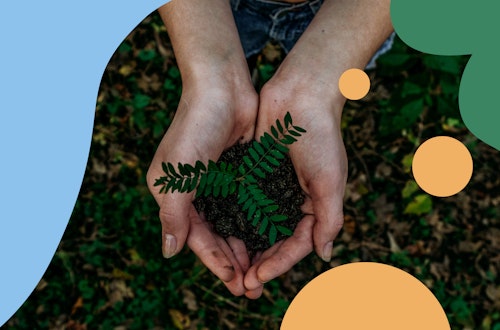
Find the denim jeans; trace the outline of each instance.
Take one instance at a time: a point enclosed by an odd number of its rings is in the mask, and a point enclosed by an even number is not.
[[[247,58],[259,53],[269,41],[277,42],[283,49],[287,53],[291,50],[299,38],[306,29],[313,18],[322,5],[323,0],[309,0],[298,3],[290,3],[271,0],[231,0],[232,9],[242,45]],[[375,67],[375,60],[381,55],[391,49],[394,37],[394,32],[383,44],[375,54],[367,65],[366,69],[370,69]]]

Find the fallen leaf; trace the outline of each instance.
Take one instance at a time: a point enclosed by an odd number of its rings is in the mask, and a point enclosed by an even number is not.
[[[172,321],[174,325],[177,329],[182,330],[189,328],[191,322],[189,316],[184,314],[178,310],[174,309],[169,309],[169,313],[171,317]]]

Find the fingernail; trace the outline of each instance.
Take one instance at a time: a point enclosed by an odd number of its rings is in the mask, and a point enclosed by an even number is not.
[[[176,237],[170,234],[165,234],[165,242],[164,246],[163,253],[164,258],[170,258],[175,255],[176,247]]]
[[[325,262],[329,262],[330,261],[332,257],[333,247],[333,241],[329,241],[331,242],[326,243],[323,249],[323,254],[322,258]]]

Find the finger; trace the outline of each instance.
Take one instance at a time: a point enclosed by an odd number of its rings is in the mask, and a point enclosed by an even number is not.
[[[305,216],[298,225],[295,230],[293,236],[281,242],[281,244],[276,244],[264,253],[259,261],[249,269],[245,278],[245,287],[250,290],[255,288],[259,284],[265,283],[283,274],[292,268],[298,262],[306,256],[313,250],[312,235],[313,225],[315,220],[313,216]]]
[[[244,284],[246,289],[250,291],[258,290],[258,289],[263,287],[264,282],[261,281],[258,276],[257,273],[259,267],[264,261],[275,253],[284,242],[285,241],[280,241],[275,243],[275,244],[264,252],[259,254],[254,257],[252,265],[248,270],[245,275]]]
[[[159,216],[162,228],[162,253],[165,258],[170,258],[177,254],[182,248],[184,246],[189,229],[189,214],[192,207],[190,196],[186,195],[181,195],[177,193],[170,193],[166,194],[163,194],[163,198],[160,201],[160,209]]]
[[[224,282],[230,282],[235,276],[235,271],[234,266],[220,247],[215,235],[213,233],[209,228],[207,223],[205,222],[196,214],[190,217],[190,222],[189,235],[187,239],[187,244],[191,249],[200,259],[205,266],[220,279]]]
[[[229,281],[222,281],[225,285],[232,294],[236,296],[240,296],[244,294],[246,290],[243,283],[244,277],[244,273],[236,257],[231,248],[228,244],[225,239],[217,235],[215,237],[219,247],[229,260],[233,266],[234,272],[234,277]]]
[[[342,228],[344,220],[343,212],[342,197],[334,197],[332,198],[327,198],[319,199],[314,201],[314,206],[316,221],[313,232],[314,248],[319,257],[323,259],[326,263],[331,260],[333,248],[333,240],[335,239]]]
[[[245,292],[245,296],[249,299],[257,299],[262,295],[263,291],[263,285],[260,285],[259,287],[253,290],[249,290]]]
[[[242,269],[244,273],[248,270],[250,266],[250,262],[248,252],[246,248],[245,243],[241,240],[236,238],[236,237],[231,236],[226,239],[226,240],[238,262]]]

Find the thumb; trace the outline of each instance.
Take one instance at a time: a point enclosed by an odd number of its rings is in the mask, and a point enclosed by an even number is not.
[[[314,248],[319,257],[328,262],[330,261],[332,256],[333,242],[342,228],[344,222],[343,209],[343,200],[342,196],[333,195],[332,197],[318,199],[313,202],[314,212],[316,220],[313,231]]]
[[[163,195],[160,201],[160,209],[159,214],[162,230],[162,253],[165,258],[170,258],[179,253],[186,241],[189,229],[189,213],[191,205],[191,194],[169,193]]]
[[[189,228],[189,212],[191,205],[192,194],[187,194],[176,192],[160,193],[160,187],[156,186],[156,178],[160,177],[164,174],[161,170],[161,166],[157,166],[159,162],[155,156],[146,176],[148,188],[159,206],[160,207],[159,214],[162,230],[162,253],[165,258],[170,258],[177,254],[182,248],[186,241]]]

